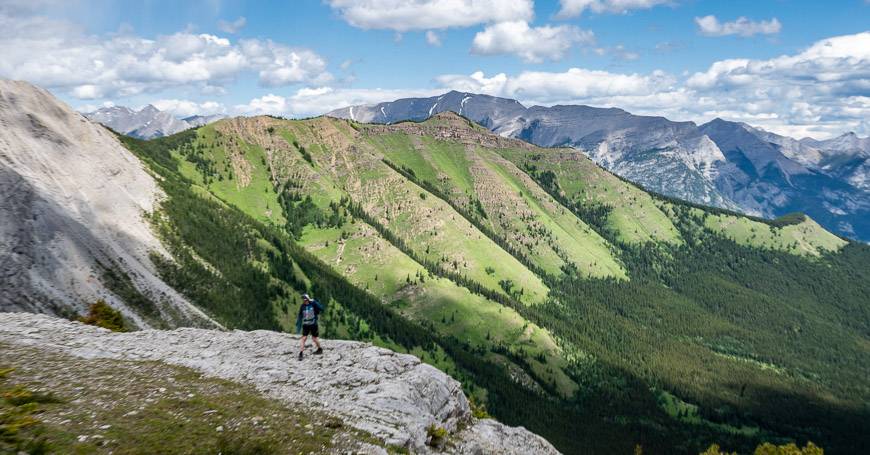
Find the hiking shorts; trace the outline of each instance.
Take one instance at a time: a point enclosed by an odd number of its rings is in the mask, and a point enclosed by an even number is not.
[[[319,329],[317,324],[312,324],[314,325],[303,325],[302,328],[302,336],[306,336],[310,335],[314,337],[318,337],[319,335]]]

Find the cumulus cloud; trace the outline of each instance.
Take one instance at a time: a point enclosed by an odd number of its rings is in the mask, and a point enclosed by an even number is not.
[[[429,97],[441,92],[437,89],[420,89],[403,90],[335,88],[329,87],[319,87],[315,88],[301,88],[288,97],[270,94],[254,99],[247,103],[234,106],[234,111],[239,114],[250,115],[270,114],[291,117],[297,117],[319,115],[332,110],[351,105],[370,104],[388,100],[411,97]]]
[[[261,97],[253,99],[247,104],[235,106],[235,111],[240,114],[245,115],[260,115],[264,114],[279,115],[283,115],[288,113],[288,107],[287,100],[284,96],[275,95],[270,93]]]
[[[288,85],[307,81],[313,84],[322,84],[332,79],[332,75],[326,71],[326,61],[315,52],[305,49],[296,49],[275,43],[270,40],[263,41],[257,40],[240,40],[239,48],[250,64],[252,68],[259,69],[259,80],[262,85],[271,87]]]
[[[203,115],[224,114],[228,111],[223,104],[216,101],[212,101],[198,102],[189,100],[173,99],[161,99],[149,103],[161,111],[167,111],[180,118],[188,117],[194,115]]]
[[[313,51],[290,47],[270,41],[242,40],[237,43],[215,35],[184,32],[150,38],[124,33],[102,36],[91,36],[69,23],[36,16],[13,16],[0,14],[0,29],[5,30],[0,39],[0,76],[13,79],[23,79],[45,87],[60,90],[80,99],[96,99],[110,97],[123,97],[180,86],[197,87],[205,92],[220,93],[223,86],[247,72],[257,72],[261,86],[275,86],[299,83],[321,84],[333,77],[326,69],[326,61]]]
[[[870,31],[856,34],[828,38],[817,42],[802,52],[794,55],[786,55],[767,60],[733,59],[714,62],[707,71],[693,74],[687,82],[690,87],[708,89],[713,87],[728,88],[760,84],[779,85],[783,88],[824,88],[825,93],[845,95],[867,94],[870,89]]]
[[[518,56],[526,62],[541,62],[545,60],[560,60],[574,43],[594,43],[594,36],[592,32],[582,30],[573,25],[530,27],[525,21],[515,21],[499,23],[487,26],[484,30],[475,35],[472,46],[472,53],[483,55],[513,54]]]
[[[386,29],[402,32],[414,30],[434,30],[455,27],[466,27],[479,24],[514,21],[530,21],[534,15],[533,0],[326,0],[330,7],[344,20],[353,26],[365,29]]]
[[[756,21],[752,21],[743,16],[734,21],[721,23],[714,15],[709,15],[702,17],[696,17],[695,21],[699,31],[702,35],[709,36],[718,36],[737,35],[745,37],[749,37],[757,34],[768,35],[780,33],[782,26],[776,17],[769,20]]]
[[[218,23],[218,28],[222,31],[226,33],[234,34],[244,28],[247,23],[246,17],[240,17],[233,21],[229,22],[221,19]]]
[[[686,81],[685,86],[699,94],[700,105],[709,105],[710,115],[721,109],[740,112],[776,114],[776,119],[761,119],[760,124],[775,131],[789,132],[822,137],[851,129],[859,131],[866,127],[868,93],[870,93],[870,31],[856,34],[829,38],[817,42],[800,53],[763,60],[745,59],[729,59],[715,62],[705,71],[692,74]]]
[[[569,18],[581,15],[585,10],[589,10],[595,13],[626,13],[631,10],[642,9],[648,9],[658,5],[671,4],[671,0],[560,0],[560,10],[557,14],[556,18]]]
[[[468,75],[442,75],[435,80],[443,87],[463,91],[489,94],[495,96],[514,98],[533,103],[547,105],[562,103],[574,103],[604,105],[615,105],[609,100],[615,97],[648,97],[676,91],[674,78],[661,71],[655,71],[647,75],[633,74],[624,74],[578,68],[572,68],[563,72],[523,71],[514,77],[501,73],[488,77],[481,71]]]

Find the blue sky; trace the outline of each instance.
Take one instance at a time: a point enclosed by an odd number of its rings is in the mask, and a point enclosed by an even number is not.
[[[314,115],[348,104],[384,101],[403,96],[429,96],[452,88],[516,98],[526,104],[571,103],[621,107],[635,113],[663,115],[676,120],[705,121],[717,116],[742,121],[780,133],[821,138],[853,130],[865,135],[870,133],[870,7],[867,0],[813,1],[585,0],[367,0],[230,1],[0,0],[0,26],[9,32],[0,38],[0,77],[24,79],[47,88],[81,111],[111,104],[139,107],[151,103],[182,116],[194,113]]]

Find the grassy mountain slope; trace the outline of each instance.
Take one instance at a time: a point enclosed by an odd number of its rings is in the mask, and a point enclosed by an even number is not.
[[[376,134],[371,140],[391,163],[420,184],[440,194],[454,205],[461,208],[464,215],[505,240],[546,273],[559,275],[563,266],[573,263],[588,276],[625,278],[625,272],[608,250],[607,242],[580,220],[570,213],[513,164],[502,157],[500,151],[464,145],[460,143],[404,135],[399,133]]]
[[[169,197],[156,221],[178,263],[163,265],[168,280],[229,326],[291,328],[299,291],[310,290],[328,302],[327,332],[414,352],[463,381],[467,391],[505,423],[526,425],[568,452],[596,451],[627,452],[638,442],[652,452],[692,452],[718,441],[733,449],[749,449],[760,440],[811,439],[838,452],[860,446],[870,392],[862,378],[870,376],[870,249],[843,241],[799,216],[771,223],[689,205],[643,191],[564,149],[543,149],[492,135],[455,114],[442,114],[422,123],[367,125],[327,118],[291,121],[266,117],[227,120],[155,142],[125,140],[160,176]]]
[[[783,217],[773,223],[766,223],[739,216],[725,214],[705,215],[699,211],[696,215],[704,217],[705,226],[710,229],[719,232],[741,244],[746,245],[792,252],[799,254],[818,256],[825,252],[836,251],[846,245],[847,241],[827,231],[811,218],[803,216]]]

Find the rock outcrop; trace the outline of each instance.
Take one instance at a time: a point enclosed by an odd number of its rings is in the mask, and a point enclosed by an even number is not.
[[[103,298],[139,327],[193,325],[214,327],[218,325],[159,278],[148,256],[153,253],[167,255],[144,216],[153,211],[162,194],[154,178],[146,172],[141,162],[106,129],[89,121],[46,91],[25,82],[0,80],[0,246],[0,311],[25,311],[55,314],[83,313],[87,304]],[[121,287],[127,294],[136,293],[144,297],[140,302],[148,302],[148,308],[130,306],[119,293]]]
[[[347,424],[369,433],[388,444],[402,446],[418,453],[436,451],[427,444],[429,426],[446,429],[450,436],[443,450],[449,453],[474,454],[553,454],[558,453],[548,442],[522,428],[508,427],[493,420],[473,418],[459,382],[410,355],[400,354],[364,343],[333,340],[321,340],[325,351],[322,356],[307,355],[301,362],[295,357],[299,340],[297,336],[266,331],[218,331],[188,328],[166,331],[149,330],[127,333],[114,333],[107,330],[42,315],[21,313],[0,313],[0,342],[30,346],[43,350],[60,352],[87,359],[109,359],[164,362],[196,369],[207,375],[250,384],[266,395],[292,406],[313,407],[342,418]]]

